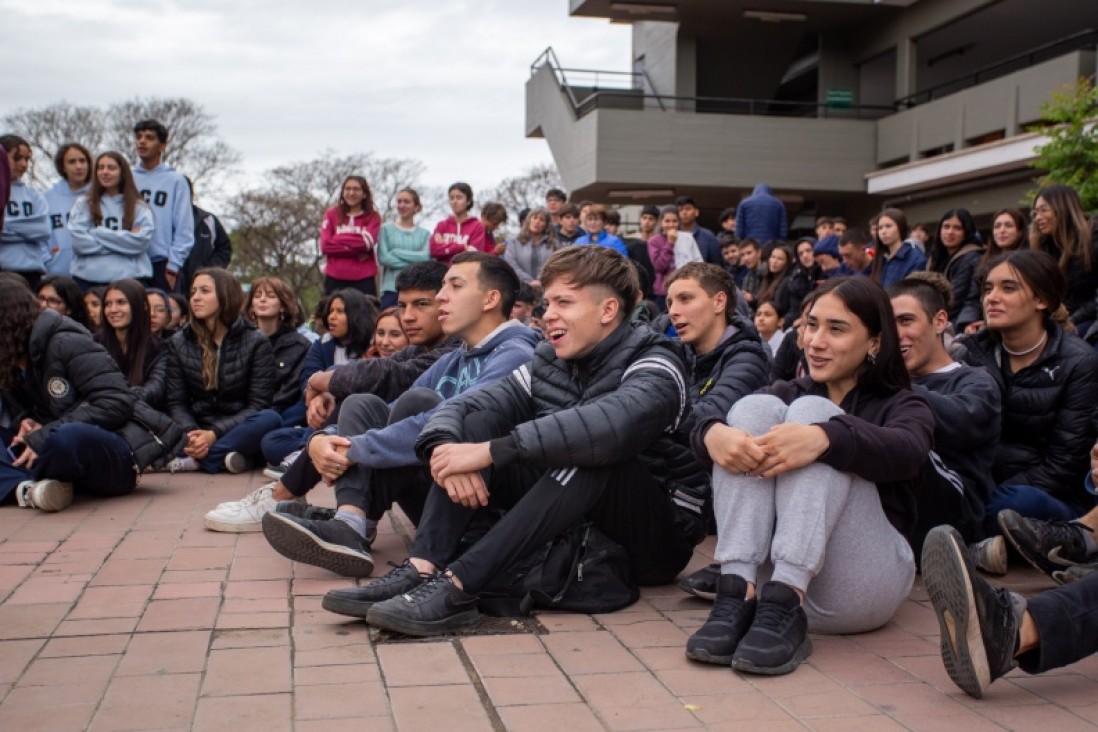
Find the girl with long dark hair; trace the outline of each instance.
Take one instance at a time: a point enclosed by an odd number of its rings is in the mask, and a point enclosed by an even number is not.
[[[191,320],[169,342],[167,401],[169,415],[188,432],[183,456],[172,462],[171,471],[242,472],[248,470],[258,455],[262,436],[282,426],[282,418],[270,408],[276,387],[274,358],[269,339],[241,315],[245,297],[236,278],[223,268],[207,268],[198,271],[191,283]]]
[[[980,320],[980,293],[976,273],[984,253],[974,220],[966,208],[948,209],[941,217],[934,240],[930,249],[927,270],[944,274],[950,284],[952,296],[948,315],[956,331],[961,333],[970,323]]]
[[[165,400],[167,371],[165,343],[151,332],[148,308],[148,300],[144,286],[136,280],[126,279],[113,283],[107,287],[104,297],[102,323],[97,338],[114,360],[137,397],[156,409],[163,409]]]
[[[377,262],[374,252],[381,225],[381,219],[377,212],[368,182],[362,176],[351,175],[344,180],[337,205],[329,208],[325,214],[320,233],[320,251],[327,259],[324,271],[324,293],[328,294],[337,289],[350,287],[371,295],[377,295],[375,279],[377,272]]]
[[[38,301],[41,307],[53,309],[79,323],[89,330],[93,330],[89,322],[83,294],[78,285],[69,277],[62,275],[47,275],[40,281],[36,290]]]
[[[812,651],[807,632],[856,633],[884,626],[908,596],[916,569],[909,540],[916,521],[914,487],[930,450],[935,420],[925,400],[911,391],[889,299],[880,287],[864,276],[828,280],[809,296],[805,344],[810,376],[793,381],[778,382],[736,402],[725,423],[703,420],[694,428],[714,466],[713,495],[718,534],[715,559],[722,564],[714,607],[706,624],[687,641],[687,656],[697,661],[728,664],[743,672],[770,674],[791,673]],[[770,580],[757,588],[761,566],[769,568]]]
[[[1045,252],[1054,258],[1066,279],[1063,301],[1072,322],[1080,333],[1084,333],[1097,315],[1095,298],[1098,287],[1098,231],[1093,230],[1090,219],[1083,210],[1079,196],[1073,188],[1065,185],[1050,185],[1039,190],[1032,211],[1032,224],[1029,232],[1030,248]]]
[[[128,162],[119,152],[110,151],[97,156],[95,174],[88,194],[76,202],[71,210],[68,226],[72,240],[73,252],[71,271],[74,280],[84,289],[127,278],[149,281],[152,276],[152,265],[148,253],[155,225],[152,210],[141,198]]]
[[[874,237],[875,251],[871,278],[883,287],[901,280],[912,272],[926,269],[926,256],[908,237],[910,231],[906,217],[900,209],[887,208],[875,217],[875,224],[870,225],[875,231]]]

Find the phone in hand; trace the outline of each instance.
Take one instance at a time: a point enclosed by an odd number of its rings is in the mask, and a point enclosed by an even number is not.
[[[19,459],[27,448],[26,443],[18,443],[7,446],[7,452],[13,462]]]

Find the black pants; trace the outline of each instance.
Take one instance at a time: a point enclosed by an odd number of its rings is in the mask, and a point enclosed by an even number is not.
[[[455,553],[467,528],[485,509],[469,509],[452,502],[445,491],[434,486],[429,493],[411,554],[440,566],[448,566],[470,592],[477,592],[505,569],[566,530],[588,519],[609,537],[622,545],[629,557],[634,579],[641,584],[661,584],[671,581],[689,562],[694,548],[675,523],[676,506],[638,460],[597,468],[565,468],[546,471],[518,465],[485,471],[490,495],[488,509],[507,509],[505,513],[478,542],[452,562],[447,560]],[[491,413],[474,413],[466,420],[464,440],[475,443],[500,436],[505,429]]]
[[[360,280],[344,280],[338,279],[325,275],[323,287],[325,296],[329,295],[338,290],[347,288],[357,290],[365,294],[376,296],[377,295],[375,278],[373,276]]]
[[[921,481],[916,492],[917,518],[912,544],[917,562],[921,557],[923,544],[927,534],[935,526],[949,524],[958,530],[966,542],[970,543],[983,538],[982,526],[984,507],[984,500],[969,486],[962,484],[960,488],[949,478],[941,474],[931,460],[924,465]]]
[[[1040,644],[1037,649],[1019,656],[1018,660],[1022,669],[1028,673],[1038,673],[1061,667],[1082,659],[1098,651],[1098,572],[1086,576],[1077,581],[1042,593],[1028,600],[1028,609],[1038,627]]]
[[[418,526],[431,481],[427,466],[419,465],[392,469],[376,470],[364,465],[355,465],[334,483],[337,505],[350,505],[362,509],[370,519],[379,520],[395,501],[412,521]],[[391,411],[382,398],[369,394],[352,395],[341,403],[337,428],[337,434],[349,437],[384,427],[433,408],[441,401],[441,397],[431,389],[418,388],[407,391],[396,400]],[[290,467],[282,479],[283,485],[295,495],[304,496],[322,478],[307,454],[303,453]]]

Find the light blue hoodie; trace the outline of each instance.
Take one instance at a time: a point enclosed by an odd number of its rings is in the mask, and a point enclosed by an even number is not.
[[[68,224],[73,250],[71,275],[95,283],[108,283],[121,279],[151,277],[153,271],[148,252],[155,233],[154,217],[150,207],[141,202],[136,206],[133,230],[128,231],[122,228],[123,216],[122,194],[111,196],[103,196],[101,200],[102,221],[97,227],[93,222],[86,197],[81,197],[72,208]]]
[[[140,163],[133,168],[135,182],[142,196],[152,209],[155,218],[156,230],[149,252],[150,259],[154,262],[166,260],[170,270],[180,272],[194,244],[194,232],[195,228],[190,193],[186,180],[169,165],[162,163],[151,171],[145,170]]]
[[[46,266],[49,274],[69,276],[72,257],[72,248],[71,237],[67,227],[70,212],[77,199],[86,194],[88,190],[87,184],[74,192],[63,178],[45,192],[45,198],[48,206],[51,235],[49,242],[49,250],[51,257]]]
[[[46,271],[45,263],[48,258],[47,243],[50,237],[50,232],[46,199],[40,192],[27,185],[24,180],[13,180],[0,240],[0,270],[31,273],[42,273]]]

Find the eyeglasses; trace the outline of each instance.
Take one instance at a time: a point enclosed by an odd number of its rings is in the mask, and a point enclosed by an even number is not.
[[[63,305],[64,301],[60,298],[55,296],[48,296],[39,294],[37,297],[39,303],[54,307]]]

